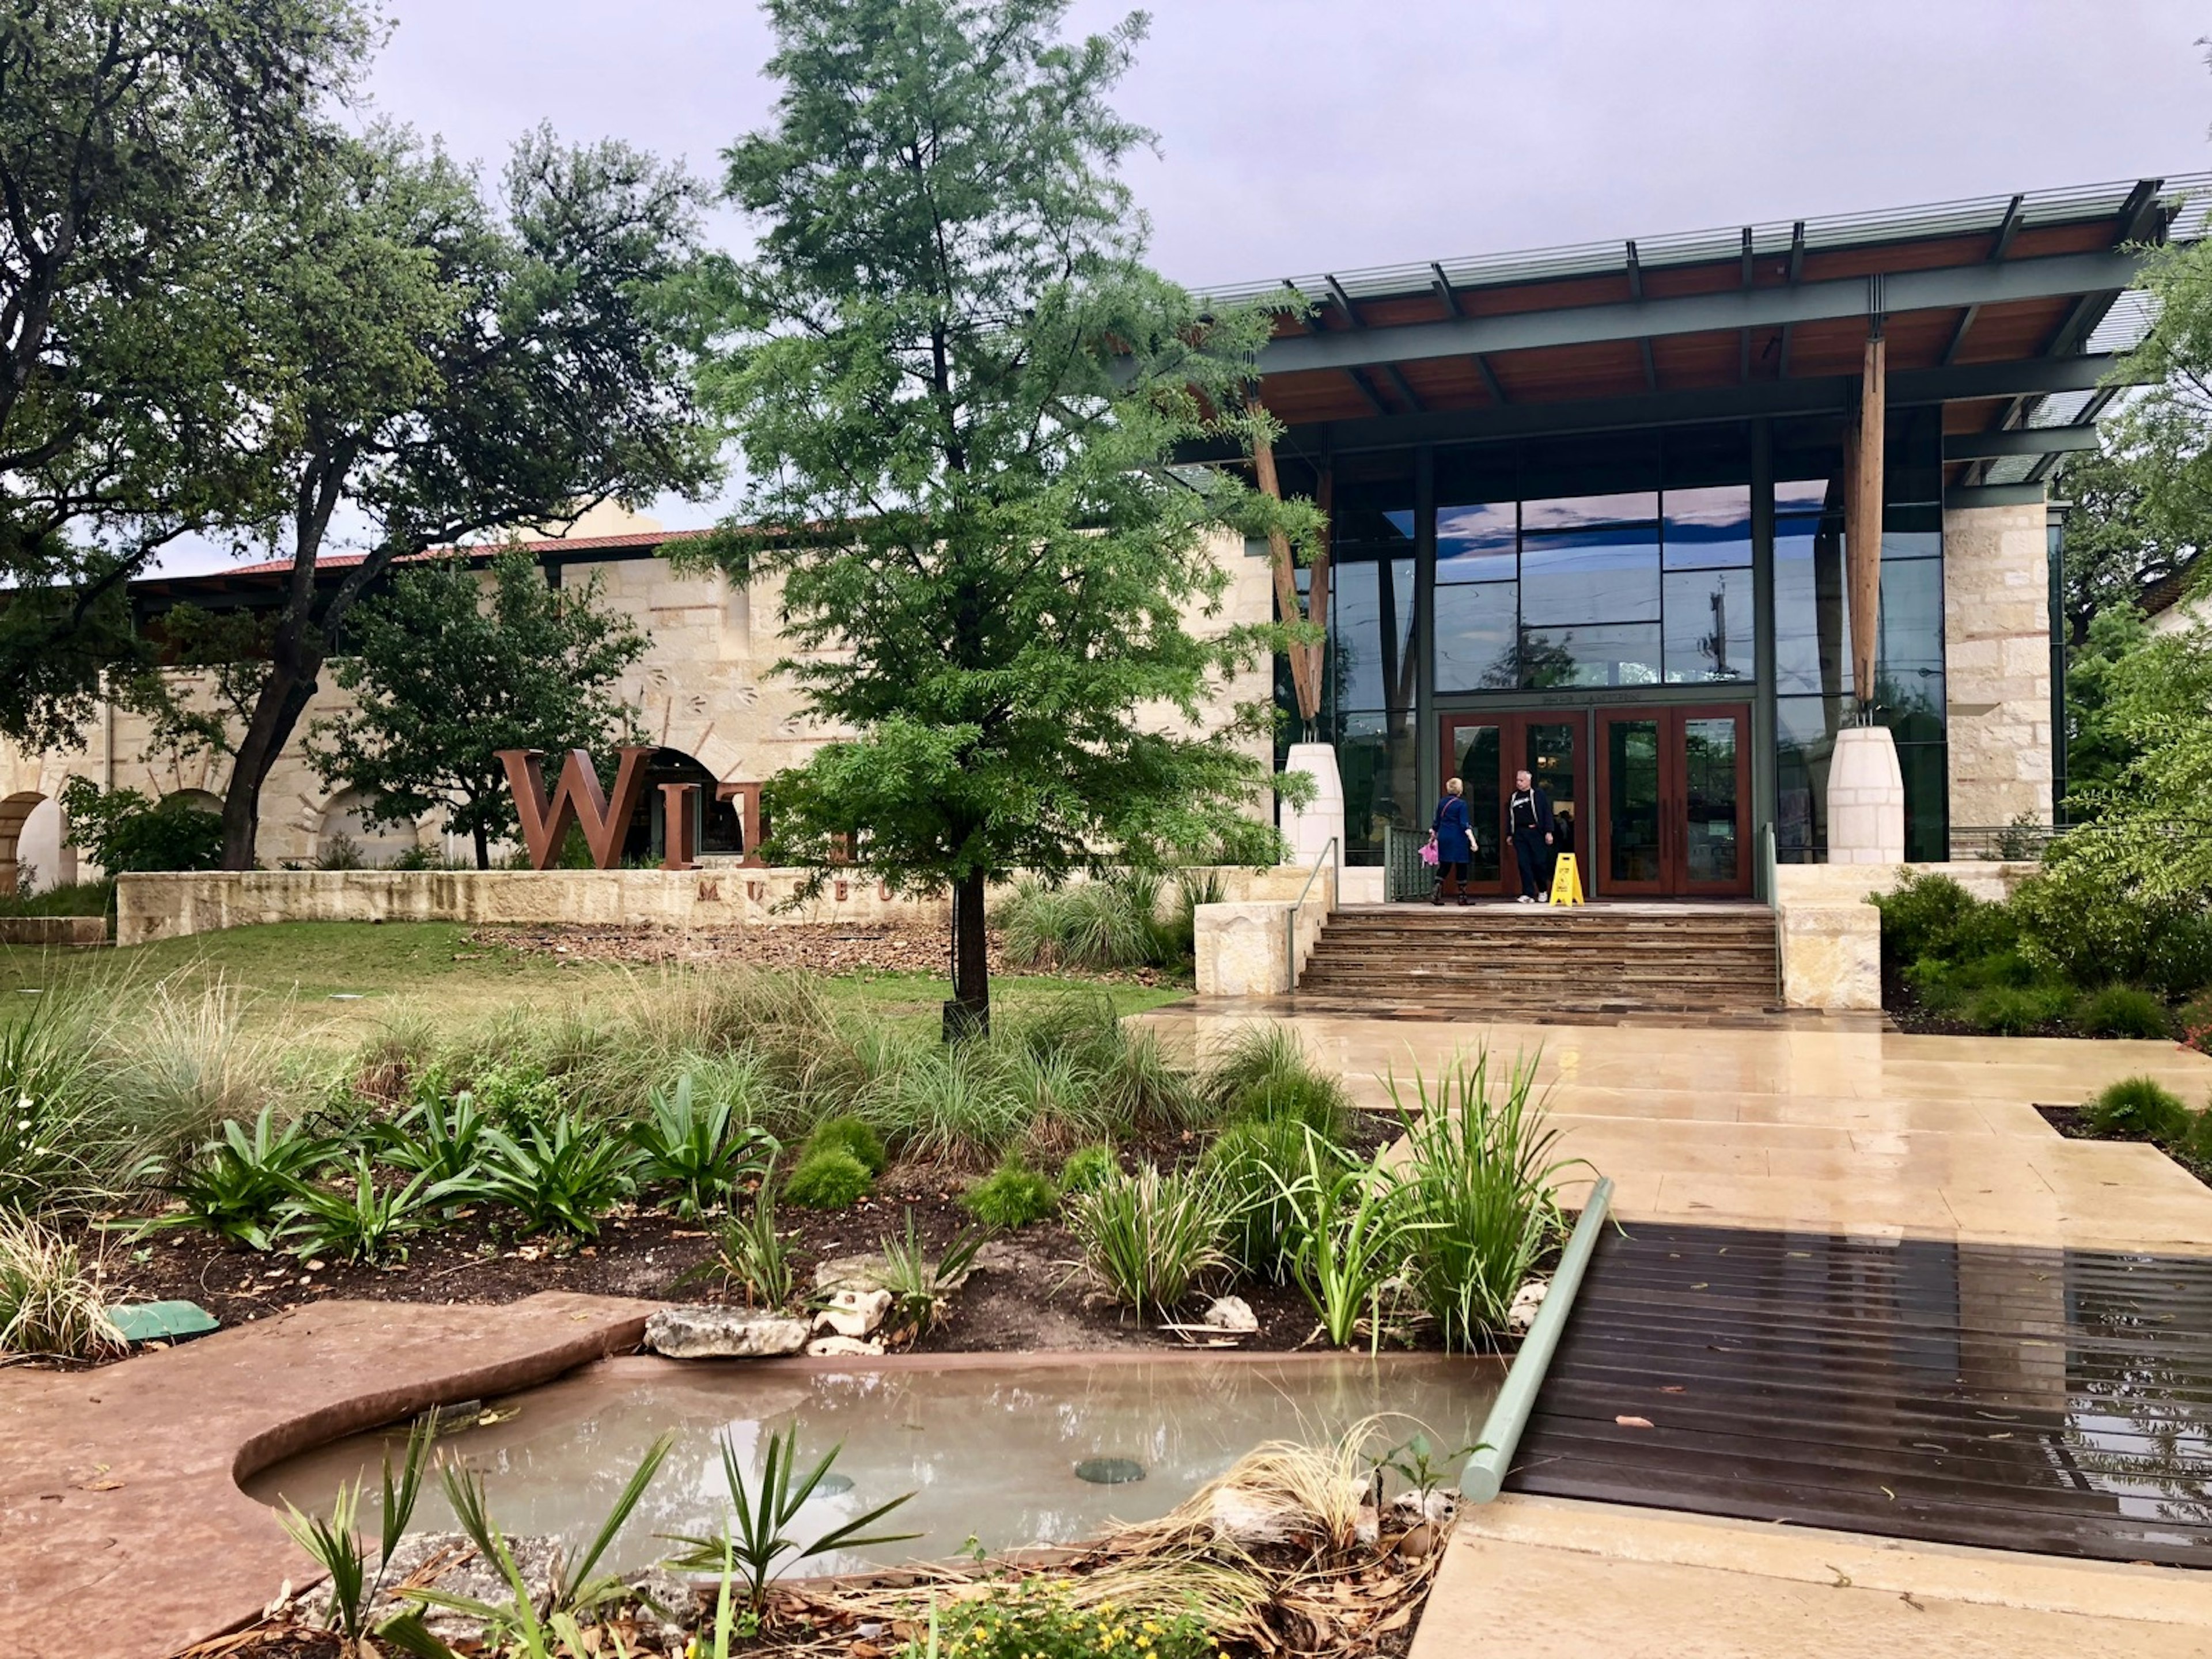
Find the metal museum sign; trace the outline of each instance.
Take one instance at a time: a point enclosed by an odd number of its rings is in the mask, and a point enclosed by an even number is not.
[[[658,748],[650,744],[623,746],[611,795],[603,789],[589,753],[581,748],[568,751],[550,799],[543,774],[544,751],[526,749],[497,751],[508,781],[531,866],[540,872],[553,866],[571,827],[580,830],[596,868],[611,871],[620,865],[625,836],[648,787],[647,767]],[[696,868],[696,819],[693,799],[702,787],[695,781],[660,783],[665,830],[662,866],[672,872]],[[759,866],[759,785],[727,781],[718,786],[718,799],[736,801],[743,819],[744,866]]]

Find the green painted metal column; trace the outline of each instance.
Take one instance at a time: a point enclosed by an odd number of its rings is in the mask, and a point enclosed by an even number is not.
[[[1413,805],[1415,824],[1426,826],[1431,804],[1441,795],[1443,780],[1435,720],[1434,581],[1436,560],[1437,515],[1434,447],[1426,444],[1417,448],[1414,459],[1415,552],[1416,750],[1419,799]]]
[[[1763,848],[1778,812],[1778,787],[1774,544],[1774,485],[1771,436],[1768,422],[1761,419],[1752,423],[1752,535],[1753,545],[1755,656],[1759,665],[1752,720],[1753,848]],[[1765,859],[1757,860],[1758,897],[1772,902]]]

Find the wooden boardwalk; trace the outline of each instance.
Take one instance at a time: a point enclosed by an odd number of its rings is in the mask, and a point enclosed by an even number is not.
[[[2131,1561],[2212,1567],[2212,1260],[1632,1224],[1603,1242],[1516,1456],[1509,1489],[1953,1543]]]

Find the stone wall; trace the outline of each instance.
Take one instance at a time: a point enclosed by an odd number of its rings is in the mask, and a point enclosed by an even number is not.
[[[1869,1012],[1881,1008],[1879,911],[1869,902],[1869,895],[1893,890],[1904,872],[1948,875],[1979,899],[2006,900],[2039,866],[2032,862],[1961,862],[1945,864],[1781,865],[1776,869],[1778,921],[1785,1005],[1790,1008]]]
[[[2000,826],[2023,817],[2039,823],[2051,821],[2053,752],[2046,507],[2039,504],[1948,510],[1944,514],[1944,592],[1950,823],[1958,826]]]
[[[1308,888],[1308,872],[1288,866],[1255,874],[1229,902],[1198,906],[1194,913],[1195,982],[1199,996],[1230,998],[1283,994],[1294,989],[1297,976],[1338,901],[1335,870],[1326,865]]]

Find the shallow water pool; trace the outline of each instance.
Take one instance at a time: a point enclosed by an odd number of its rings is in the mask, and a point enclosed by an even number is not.
[[[1504,1374],[1498,1361],[1433,1355],[1166,1357],[1085,1354],[1047,1357],[945,1356],[839,1367],[811,1361],[690,1364],[647,1358],[613,1359],[495,1403],[514,1417],[444,1438],[441,1448],[484,1474],[493,1516],[507,1533],[589,1538],[655,1437],[673,1432],[676,1445],[610,1559],[624,1571],[648,1565],[670,1551],[655,1534],[714,1532],[728,1511],[718,1443],[726,1433],[756,1477],[769,1436],[797,1422],[802,1468],[841,1441],[838,1492],[817,1491],[789,1532],[802,1540],[906,1491],[916,1495],[884,1524],[924,1535],[915,1541],[810,1559],[787,1570],[826,1574],[895,1561],[1084,1540],[1113,1522],[1158,1517],[1262,1441],[1330,1437],[1370,1414],[1389,1413],[1388,1441],[1424,1431],[1441,1453],[1473,1443]],[[361,1524],[374,1531],[374,1492],[384,1453],[404,1454],[404,1429],[356,1435],[276,1464],[243,1483],[254,1498],[325,1513],[339,1484],[368,1474],[372,1490]],[[1142,1479],[1102,1486],[1078,1477],[1079,1463],[1121,1459],[1141,1468]],[[414,1517],[416,1530],[451,1530],[451,1513],[432,1479]]]

